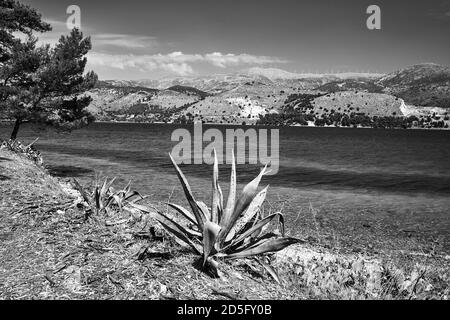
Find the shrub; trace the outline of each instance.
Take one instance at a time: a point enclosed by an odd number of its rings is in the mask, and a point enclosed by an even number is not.
[[[125,201],[129,201],[135,197],[143,198],[139,192],[131,190],[130,183],[123,189],[116,192],[112,186],[115,180],[115,178],[110,181],[109,182],[107,177],[100,187],[98,180],[92,194],[93,201],[89,201],[89,203],[93,203],[93,205],[97,214],[104,210],[108,213],[112,205],[116,205],[121,213]]]

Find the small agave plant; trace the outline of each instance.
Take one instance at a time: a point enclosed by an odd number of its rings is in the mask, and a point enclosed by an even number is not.
[[[234,153],[232,159],[230,189],[226,206],[223,203],[223,195],[219,183],[219,174],[217,156],[214,149],[214,163],[212,185],[212,197],[210,210],[202,201],[196,201],[186,178],[171,156],[170,157],[191,209],[191,211],[172,203],[167,204],[177,211],[186,222],[183,226],[165,214],[140,205],[132,204],[136,208],[153,215],[169,233],[188,245],[197,253],[203,256],[203,267],[209,266],[217,275],[218,271],[218,259],[250,258],[281,250],[291,245],[302,241],[298,239],[284,236],[284,216],[279,212],[263,217],[260,210],[266,196],[268,187],[257,193],[257,189],[262,177],[268,172],[266,166],[256,178],[245,186],[240,196],[236,195],[236,169]],[[266,232],[268,225],[272,222],[279,222],[279,233]],[[272,275],[273,270],[267,269]]]
[[[131,182],[127,184],[127,186],[121,190],[117,191],[111,186],[115,182],[115,178],[111,179],[109,182],[107,177],[101,186],[97,183],[92,196],[95,205],[95,209],[97,214],[104,210],[109,213],[110,207],[114,204],[118,207],[121,213],[125,202],[129,202],[133,197],[139,197],[139,199],[144,199],[139,192],[131,190]]]

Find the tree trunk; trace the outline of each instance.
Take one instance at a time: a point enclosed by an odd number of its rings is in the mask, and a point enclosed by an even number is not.
[[[10,140],[15,140],[17,137],[17,135],[19,131],[20,126],[22,122],[20,119],[16,119],[13,130],[11,134]]]

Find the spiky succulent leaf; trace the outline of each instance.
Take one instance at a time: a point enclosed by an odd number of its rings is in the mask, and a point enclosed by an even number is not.
[[[272,277],[279,285],[281,282],[280,278],[278,274],[275,270],[271,265],[267,263],[262,259],[255,258],[256,261],[264,267],[264,268]]]
[[[218,163],[216,150],[214,148],[214,161],[213,172],[212,189],[211,212],[211,221],[215,223],[219,223],[219,212],[218,212],[221,205],[219,202],[220,200],[220,196],[218,188],[219,188],[219,182],[218,184],[219,174]]]
[[[203,253],[204,259],[203,264],[204,266],[213,251],[216,243],[216,240],[220,230],[220,226],[213,222],[209,221],[205,223],[203,233]]]
[[[218,208],[217,219],[218,219],[217,223],[219,223],[221,221],[223,214],[223,193],[221,188],[220,185],[217,185],[217,188],[219,197]]]
[[[108,182],[108,178],[105,178],[105,180],[103,184],[100,192],[100,196],[103,197],[106,195],[108,190],[110,189],[116,178],[111,179],[111,180],[112,181]]]
[[[122,212],[122,201],[123,197],[122,199],[119,195],[115,194],[114,196],[113,194],[113,197],[115,201],[119,208],[119,211]]]
[[[143,196],[137,191],[129,191],[129,190],[123,194],[123,200],[126,201],[127,201],[132,198],[136,196],[141,198],[142,200],[143,198]]]
[[[237,235],[241,234],[245,230],[243,230],[246,225],[257,215],[262,205],[265,200],[268,188],[268,186],[256,195],[244,213],[238,220],[232,228],[225,241],[229,241]]]
[[[191,223],[195,225],[197,225],[197,222],[195,221],[195,217],[186,209],[178,205],[171,203],[167,203],[167,204],[178,212],[184,217]]]
[[[227,212],[226,220],[222,225],[221,223],[222,228],[220,236],[221,241],[225,239],[232,228],[238,219],[242,214],[248,207],[256,195],[257,193],[257,189],[261,180],[261,179],[266,172],[267,167],[266,165],[257,177],[245,186],[235,206],[232,214],[230,216]]]
[[[204,220],[206,224],[206,221],[211,221],[211,215],[209,210],[207,206],[204,202],[200,201],[196,201],[196,203],[199,209],[205,220]]]
[[[199,209],[188,182],[181,170],[176,163],[170,154],[169,155],[173,165],[176,169],[177,175],[181,183],[186,197],[191,207],[193,213],[196,219],[199,230],[203,230],[203,226],[205,221],[205,218]]]
[[[231,219],[231,217],[235,207],[236,191],[236,167],[235,162],[234,151],[232,148],[232,164],[230,181],[230,185],[227,203],[225,208],[223,214],[222,218],[220,222],[221,227],[223,228],[228,224]]]
[[[238,244],[242,241],[249,237],[257,231],[259,230],[270,223],[276,218],[280,219],[284,219],[281,213],[276,213],[271,215],[270,215],[260,220],[253,226],[235,238],[231,241],[230,245],[223,249],[225,250]]]
[[[171,234],[176,237],[183,242],[189,245],[197,254],[201,254],[201,247],[193,242],[190,238],[188,232],[182,227],[169,219],[165,219],[161,216],[157,216],[157,218],[156,218],[165,229]]]

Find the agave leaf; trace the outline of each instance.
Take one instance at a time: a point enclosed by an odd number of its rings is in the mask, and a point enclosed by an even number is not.
[[[197,225],[195,218],[188,210],[178,205],[171,203],[167,203],[167,204],[178,212],[190,222],[195,225]]]
[[[125,194],[131,191],[131,182],[130,180],[123,190]]]
[[[73,179],[73,182],[75,186],[75,189],[79,191],[81,195],[85,202],[89,205],[91,204],[91,200],[84,188],[82,187],[76,179]]]
[[[113,197],[119,208],[120,212],[122,212],[122,198],[117,195],[113,195]]]
[[[265,262],[261,259],[259,259],[255,258],[256,261],[263,266],[266,271],[270,274],[275,281],[279,284],[281,283],[278,273],[275,270],[271,265]]]
[[[227,219],[223,226],[221,233],[221,239],[225,239],[233,226],[241,215],[248,207],[253,200],[256,195],[258,186],[262,177],[267,171],[267,164],[257,177],[245,186],[231,216],[227,216]]]
[[[233,243],[227,246],[228,247],[222,251],[232,253],[241,252],[241,251],[256,247],[273,238],[279,238],[279,235],[271,232],[269,233],[265,233],[265,234],[258,238],[248,237],[244,239],[245,240],[239,242]]]
[[[107,191],[109,190],[116,179],[116,178],[111,179],[110,183],[109,181],[108,183],[108,178],[105,178],[105,180],[101,189],[100,194],[102,197],[106,195]]]
[[[278,223],[278,229],[282,237],[286,236],[285,235],[284,221],[284,217],[281,213],[277,213],[279,218]],[[251,236],[253,238],[257,238],[257,237],[265,232],[269,226],[268,224],[266,225],[265,225],[258,230],[254,232]]]
[[[102,198],[106,192],[106,188],[107,182],[108,181],[106,177],[105,180],[103,183],[99,193]]]
[[[114,199],[114,195],[110,195],[102,204],[103,208],[108,209],[111,204],[113,203]]]
[[[171,161],[177,172],[177,175],[181,183],[186,197],[190,205],[197,222],[197,224],[200,230],[203,230],[203,226],[205,221],[205,217],[202,215],[193,195],[190,187],[187,180],[181,170],[176,163],[170,154],[169,154]]]
[[[214,158],[213,175],[212,186],[213,192],[212,190],[211,211],[211,221],[215,223],[218,223],[218,215],[220,196],[218,188],[218,180],[219,174],[218,163],[216,151],[214,148]]]
[[[187,229],[171,219],[162,213],[158,211],[151,212],[154,213],[154,217],[162,224],[164,228],[168,231],[174,236],[175,236],[180,240],[184,242],[193,248],[196,253],[201,254],[201,247],[195,243],[191,238]]]
[[[293,238],[284,237],[286,238],[271,239],[262,243],[261,245],[247,249],[242,251],[229,254],[224,256],[227,258],[234,259],[239,258],[245,258],[259,255],[271,252],[276,252],[281,250],[293,244],[299,243],[303,241],[299,239]]]
[[[224,209],[222,220],[221,218],[220,224],[222,228],[228,224],[231,219],[232,214],[234,210],[235,205],[236,191],[236,166],[235,162],[234,149],[232,149],[232,164],[230,182],[230,186],[228,198],[225,210]]]
[[[201,238],[203,237],[202,233],[199,232],[188,227],[183,226],[185,230],[189,235],[191,239],[194,238],[202,239]]]
[[[151,208],[147,206],[139,205],[138,204],[129,202],[129,206],[130,205],[135,208],[141,211],[149,214],[154,215],[156,214],[156,210],[155,208]]]
[[[151,215],[153,217],[159,221],[158,216],[163,216],[163,218],[173,221],[173,220],[161,213],[157,210],[153,208],[150,208],[146,206],[140,205],[131,202],[127,203],[132,207],[133,207],[141,211]],[[199,232],[191,229],[185,226],[179,226],[182,227],[184,231],[192,237],[198,237],[199,239],[203,235]],[[172,204],[167,204],[177,210],[177,212],[179,208],[182,211],[178,211],[181,212],[188,211],[183,208],[179,206]],[[193,219],[189,219],[195,226],[195,221]],[[188,214],[190,215],[189,211]]]
[[[223,195],[222,190],[220,186],[221,185],[217,185],[217,188],[219,197],[218,206],[218,210],[217,219],[218,219],[217,223],[219,223],[221,221],[223,214]]]
[[[209,221],[205,223],[203,233],[203,253],[204,257],[203,266],[205,266],[206,262],[213,250],[216,242],[216,240],[220,230],[220,226],[213,222]]]
[[[196,203],[201,212],[205,219],[205,223],[207,221],[211,221],[211,217],[210,212],[207,206],[204,202],[200,201],[196,201]]]
[[[189,245],[197,254],[201,254],[201,247],[195,244],[189,237],[189,235],[187,231],[182,229],[184,228],[169,219],[165,220],[162,218],[162,215],[158,215],[157,218],[161,225],[171,234],[176,237],[183,242]]]
[[[103,205],[101,200],[100,199],[100,195],[98,187],[94,190],[94,195],[96,206],[97,212],[97,214],[99,210],[103,209]]]
[[[266,197],[268,186],[256,195],[241,218],[239,218],[235,225],[232,228],[225,241],[230,241],[237,235],[241,234],[245,226],[256,216],[260,209]]]
[[[123,200],[126,201],[130,199],[135,196],[137,196],[141,198],[142,199],[143,199],[142,195],[137,191],[128,191],[126,192],[125,192],[123,196]]]
[[[222,277],[221,272],[219,270],[219,262],[214,259],[215,258],[211,256],[207,258],[208,265],[211,269],[213,271],[214,275],[218,277]]]
[[[242,241],[254,233],[270,223],[271,222],[276,218],[278,217],[282,217],[281,213],[275,213],[257,222],[256,224],[233,240],[232,241],[230,246],[235,245]]]

